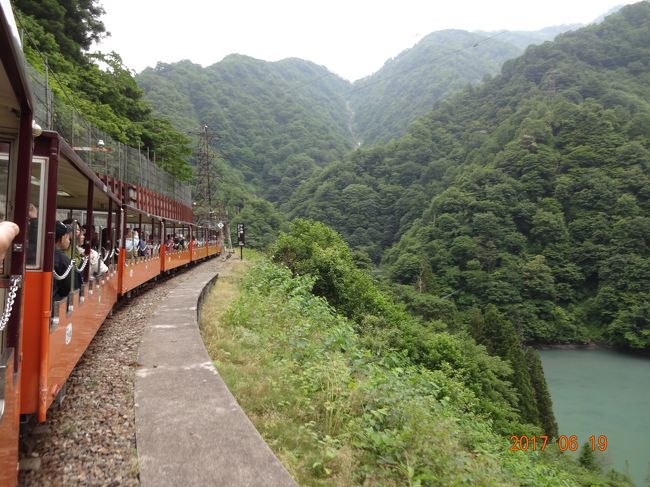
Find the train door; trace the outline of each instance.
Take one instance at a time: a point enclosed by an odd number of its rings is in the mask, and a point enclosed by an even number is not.
[[[21,232],[11,241],[6,241],[8,235],[3,235],[5,251],[0,263],[0,485],[12,485],[15,481],[18,452],[20,378],[21,364],[20,357],[22,325],[22,295],[24,291],[23,273],[25,261],[26,233],[26,187],[28,183],[29,156],[31,158],[31,114],[27,112],[18,119],[14,113],[14,120],[10,122],[0,114],[0,221],[8,220],[18,223]],[[23,127],[23,116],[30,119],[29,126]],[[28,138],[23,138],[20,131],[28,129]],[[11,122],[20,123],[21,127],[12,128]]]
[[[0,262],[0,314],[0,351],[0,355],[3,359],[9,347],[8,313],[13,311],[8,310],[6,306],[6,298],[11,291],[12,281],[10,274],[11,264],[11,252],[7,252],[5,256]],[[10,159],[16,156],[12,154],[12,143],[0,140],[0,221],[11,219],[12,201],[10,193]]]
[[[26,195],[29,183],[29,164],[32,148],[32,103],[24,67],[25,63],[18,33],[9,2],[0,0],[0,216],[0,220],[10,220],[18,224],[21,232],[11,242],[5,241],[9,246],[4,257],[0,262],[0,485],[14,485],[17,477],[19,420],[19,398],[21,364],[20,360],[23,279],[26,224]]]
[[[22,275],[11,275],[13,251],[9,249],[0,263],[0,485],[14,484],[18,455],[19,406],[18,402],[19,378],[17,367],[17,352],[20,321],[15,319],[20,313],[20,303],[15,300],[22,280]],[[13,197],[10,183],[16,159],[16,148],[14,144],[0,135],[0,220],[13,220]]]

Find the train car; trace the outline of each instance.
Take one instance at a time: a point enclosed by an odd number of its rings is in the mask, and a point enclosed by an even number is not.
[[[162,269],[161,254],[163,227],[162,219],[125,204],[122,211],[125,216],[122,232],[123,237],[121,243],[119,254],[120,290],[120,295],[128,295],[134,289],[148,281],[157,278]]]
[[[45,421],[48,408],[65,387],[66,380],[117,300],[120,289],[120,277],[119,260],[114,250],[122,219],[121,201],[80,158],[58,133],[45,131],[35,142],[32,162],[30,204],[34,218],[30,222],[31,230],[28,245],[28,259],[25,273],[26,297],[32,305],[24,313],[23,370],[21,384],[21,414],[36,415],[39,422]],[[56,253],[68,254],[69,267],[57,270]],[[71,230],[66,241],[59,232],[60,225]]]
[[[20,378],[21,374],[20,348],[22,336],[21,317],[23,306],[23,284],[27,228],[27,196],[30,184],[30,164],[33,139],[33,105],[26,74],[21,42],[8,0],[0,0],[0,219],[15,221],[21,230],[0,264],[0,477],[0,485],[15,485],[18,460]]]
[[[208,257],[217,256],[223,253],[224,245],[223,233],[221,229],[217,230],[206,228],[207,254]]]
[[[194,224],[148,213],[131,203],[138,201],[137,187],[93,172],[59,134],[47,131],[35,140],[32,162],[29,204],[35,214],[29,224],[31,229],[25,283],[28,290],[26,297],[33,305],[25,312],[23,325],[25,332],[20,408],[21,414],[35,415],[39,422],[45,422],[49,407],[65,390],[66,380],[118,299],[161,274],[186,266],[199,259],[199,253],[193,260],[195,232],[200,232]],[[182,214],[184,205],[151,192],[151,207],[167,214]],[[71,231],[70,248],[60,246],[58,225],[68,225]],[[57,252],[67,252],[70,258],[68,268],[57,270],[54,257]],[[68,291],[64,294],[57,292],[64,285]],[[203,256],[209,255],[207,246]]]
[[[194,262],[200,262],[208,257],[208,252],[207,229],[204,227],[197,226],[193,228],[192,236],[193,235],[191,242],[190,240],[191,260]]]
[[[123,182],[107,174],[100,174],[91,169],[75,150],[55,131],[42,131],[33,122],[33,107],[21,44],[8,0],[0,0],[0,210],[0,219],[15,221],[21,229],[0,266],[0,485],[14,485],[17,478],[19,436],[21,415],[44,423],[49,408],[64,392],[67,379],[118,299],[159,276],[219,254],[221,250],[219,231],[194,225],[191,207],[169,195],[163,195],[141,185]]]
[[[161,272],[167,272],[187,265],[192,261],[192,257],[190,245],[192,238],[192,224],[167,218],[164,221],[164,230],[165,240],[162,249]]]

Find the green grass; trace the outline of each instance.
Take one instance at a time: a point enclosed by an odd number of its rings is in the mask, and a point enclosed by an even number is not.
[[[337,314],[323,299],[310,294],[312,282],[309,278],[292,277],[288,270],[259,260],[258,265],[250,266],[250,260],[233,264],[206,301],[202,324],[209,350],[220,373],[245,411],[277,456],[300,485],[380,485],[384,486],[425,485],[482,485],[489,486],[528,485],[532,486],[613,485],[581,468],[550,446],[544,453],[509,452],[509,440],[493,432],[491,422],[476,412],[477,398],[458,380],[441,370],[429,370],[412,365],[402,354],[388,351],[379,356],[363,347],[350,321]]]

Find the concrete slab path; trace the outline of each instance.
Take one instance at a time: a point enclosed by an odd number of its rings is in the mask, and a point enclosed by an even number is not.
[[[147,322],[138,354],[139,367],[135,377],[136,435],[141,485],[145,487],[176,486],[292,486],[297,485],[261,437],[229,391],[210,360],[200,335],[197,319],[197,307],[202,291],[211,286],[219,270],[230,263],[214,259],[197,266],[174,278],[178,284]]]

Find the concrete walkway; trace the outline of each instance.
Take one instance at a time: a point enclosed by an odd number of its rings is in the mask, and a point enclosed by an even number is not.
[[[141,485],[145,487],[174,486],[295,486],[296,484],[266,444],[229,391],[211,362],[200,335],[197,322],[197,303],[205,290],[212,286],[219,269],[230,264],[219,259],[212,259],[174,278],[178,284],[146,324],[138,356],[139,367],[135,377],[136,433]]]

